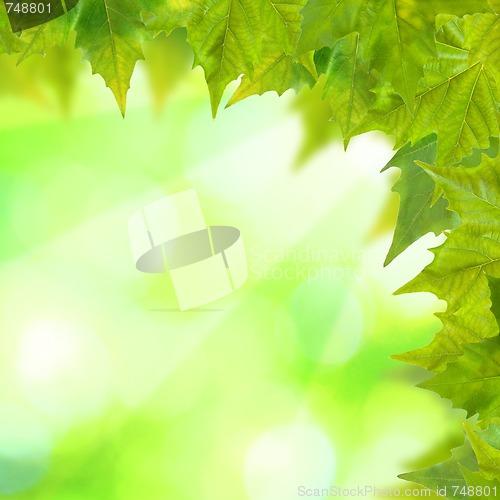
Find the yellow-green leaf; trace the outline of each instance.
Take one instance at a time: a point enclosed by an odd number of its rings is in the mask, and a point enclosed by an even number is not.
[[[393,166],[401,169],[401,175],[394,186],[393,191],[399,194],[400,200],[399,214],[392,243],[384,265],[388,264],[409,246],[427,233],[432,232],[437,235],[448,229],[453,229],[457,227],[460,221],[456,213],[448,210],[448,201],[441,196],[437,200],[433,200],[435,184],[431,177],[414,161],[416,160],[433,163],[436,155],[437,147],[436,135],[431,135],[420,141],[412,147],[408,144],[401,148],[385,167],[383,171]]]
[[[476,456],[482,475],[489,480],[500,480],[500,450],[489,444],[468,426],[465,426],[466,432]],[[500,436],[500,427],[491,424],[490,430]]]
[[[277,46],[270,42],[265,44],[269,52],[264,54],[260,63],[256,65],[253,73],[253,77],[244,76],[238,88],[228,102],[227,106],[230,106],[241,100],[252,95],[261,95],[266,92],[271,91],[275,91],[280,95],[291,88],[297,91],[306,86],[313,87],[315,82],[314,78],[304,65],[299,62],[295,62],[292,56],[286,54]]]
[[[259,61],[261,41],[260,20],[260,9],[262,0],[210,0],[200,4],[194,11],[188,25],[188,41],[194,50],[195,58],[195,64],[203,67],[210,93],[213,117],[215,117],[222,96],[227,84],[236,79],[242,74],[252,76],[254,65]]]
[[[122,113],[125,114],[126,97],[130,84],[130,80],[137,61],[143,59],[142,42],[149,37],[147,31],[140,18],[140,7],[136,0],[81,0],[81,10],[77,20],[75,28],[77,32],[76,47],[81,49],[84,58],[90,62],[93,72],[101,75],[114,94]]]
[[[360,53],[360,38],[359,33],[352,33],[334,43],[333,49],[323,49],[316,53],[316,65],[319,73],[325,73],[327,78],[324,89],[323,98],[330,102],[334,119],[339,123],[344,135],[346,148],[348,143],[349,134],[360,121],[365,117],[371,104],[375,99],[374,94],[369,90],[375,86],[376,80],[369,71],[368,63],[362,57]]]
[[[443,323],[443,328],[428,347],[397,357],[408,362],[422,366],[436,372],[442,371],[448,362],[456,360],[462,353],[462,344],[480,341],[498,334],[498,325],[490,309],[491,305],[487,274],[500,277],[500,161],[483,155],[483,160],[480,166],[474,168],[456,167],[440,168],[425,164],[420,164],[425,170],[444,191],[444,195],[450,204],[450,209],[458,213],[462,222],[458,228],[452,231],[444,244],[433,250],[435,260],[398,293],[430,291],[439,298],[447,301],[447,311],[438,315]]]
[[[186,27],[197,3],[196,0],[141,0],[141,5],[142,9],[141,16],[148,29],[152,31],[155,35],[161,32],[165,32],[167,36],[176,28]]]

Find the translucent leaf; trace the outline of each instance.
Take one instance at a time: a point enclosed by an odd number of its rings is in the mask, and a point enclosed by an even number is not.
[[[463,445],[452,450],[450,458],[444,462],[413,472],[400,475],[402,479],[416,483],[435,491],[439,490],[447,498],[451,500],[459,498],[465,499],[469,497],[467,486],[496,486],[497,482],[491,482],[483,476],[485,470],[481,468],[483,457],[478,453],[477,440],[494,450],[500,447],[500,434],[496,425],[491,425],[486,429],[475,432],[467,426],[467,434]]]
[[[466,426],[466,432],[475,454],[478,461],[479,467],[482,474],[487,480],[500,480],[500,450],[489,444],[476,433],[470,427]],[[500,438],[500,427],[491,424],[490,429],[490,433],[496,433]]]
[[[415,118],[410,127],[408,133],[410,140],[415,141],[431,133],[436,133],[438,137],[438,147],[436,161],[438,165],[455,163],[472,154],[474,148],[485,149],[490,146],[490,137],[499,135],[496,112],[495,83],[481,63],[456,71],[461,68],[455,61],[451,62],[443,58],[426,67],[423,85],[427,88],[418,96]]]
[[[400,475],[399,478],[422,485],[433,490],[446,488],[447,496],[450,500],[454,498],[466,498],[466,496],[460,494],[460,490],[467,485],[466,481],[462,472],[461,466],[465,466],[474,471],[480,471],[471,445],[467,439],[465,443],[461,446],[452,450],[452,456],[444,462],[430,467],[413,472]],[[458,494],[454,494],[454,487],[458,487]]]
[[[480,418],[492,418],[500,416],[500,340],[497,336],[494,340],[486,340],[479,343],[462,345],[463,354],[456,362],[448,364],[445,370],[429,380],[418,385],[419,386],[436,392],[444,398],[451,400],[455,408],[464,408],[470,417],[478,413]]]
[[[304,19],[302,25],[302,32],[298,44],[297,52],[302,53],[327,47],[331,47],[335,41],[356,30],[361,9],[364,5],[363,0],[309,0],[301,12]]]
[[[155,35],[161,32],[165,32],[168,36],[174,29],[186,27],[196,5],[195,0],[141,0],[141,5],[142,9],[141,16],[148,29],[152,31]]]
[[[236,79],[242,74],[252,75],[254,64],[258,63],[260,52],[260,0],[216,0],[196,7],[188,25],[188,41],[193,49],[195,56],[195,64],[202,66],[205,72],[205,77],[209,88],[212,106],[212,113],[215,117],[223,93],[228,83]]]
[[[312,87],[315,83],[315,79],[302,63],[294,61],[292,56],[286,54],[279,47],[269,42],[265,44],[266,50],[260,63],[255,66],[252,77],[244,76],[239,86],[228,102],[227,106],[230,106],[243,99],[252,95],[261,95],[269,91],[274,91],[281,95],[286,91],[292,88],[297,91],[306,86]]]
[[[286,1],[280,0],[264,0],[263,5],[261,19],[262,32],[272,36],[274,42],[280,46],[287,55],[294,55],[301,29],[302,17],[299,12],[308,0],[290,0]]]
[[[79,12],[79,7],[77,6],[66,14],[51,21],[29,29],[22,32],[20,39],[23,46],[19,56],[18,64],[29,57],[34,54],[47,54],[48,50],[54,46],[63,47],[66,43],[71,32],[74,28]]]
[[[140,18],[140,8],[136,0],[81,0],[81,10],[76,23],[76,47],[81,49],[84,57],[90,62],[93,72],[102,75],[107,85],[113,92],[122,113],[125,114],[126,97],[130,84],[130,80],[136,63],[139,59],[143,59],[142,42],[149,37],[145,27]]]
[[[437,235],[448,229],[453,229],[457,227],[460,221],[456,213],[447,209],[448,201],[441,196],[434,202],[433,198],[435,186],[433,179],[414,161],[417,160],[433,163],[435,159],[437,148],[437,141],[435,135],[431,135],[412,146],[408,144],[401,148],[383,170],[393,166],[401,168],[401,175],[392,190],[400,195],[400,205],[398,218],[392,243],[384,265],[388,264],[409,246],[427,233],[432,232]]]
[[[458,228],[452,231],[444,244],[433,250],[435,260],[398,293],[426,291],[434,294],[439,298],[447,301],[447,311],[438,315],[443,323],[443,328],[428,346],[395,358],[439,372],[445,368],[448,362],[456,360],[462,353],[462,344],[480,341],[498,334],[498,325],[490,309],[491,305],[487,274],[500,277],[500,169],[499,160],[484,156],[480,166],[473,168],[457,167],[445,169],[424,164],[420,164],[444,191],[444,195],[450,204],[450,209],[458,213],[462,222]]]
[[[492,500],[498,498],[498,495],[494,493],[500,490],[500,483],[495,480],[487,480],[481,472],[474,472],[462,466],[461,469],[464,477],[468,486],[473,487],[475,492],[476,491],[483,493],[479,495],[471,495],[474,496],[481,496],[485,500]]]
[[[345,146],[347,147],[349,134],[367,113],[370,105],[374,100],[374,94],[369,91],[376,83],[374,77],[370,74],[367,62],[363,60],[359,51],[360,38],[358,33],[352,33],[334,43],[333,49],[324,49],[316,53],[316,65],[319,73],[325,73],[327,77],[324,89],[323,98],[330,101],[334,119],[340,124],[345,140]]]

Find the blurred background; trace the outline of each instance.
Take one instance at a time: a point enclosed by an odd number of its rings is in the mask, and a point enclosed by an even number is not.
[[[201,69],[191,70],[192,58],[182,30],[145,45],[146,58],[133,77],[126,116],[123,120],[110,92],[71,46],[74,41],[17,65],[16,58],[0,58],[0,228],[0,498],[34,500],[192,500],[285,500],[298,497],[299,488],[358,487],[409,487],[396,475],[446,458],[450,446],[460,441],[459,422],[463,415],[435,395],[412,386],[428,376],[422,371],[391,360],[388,356],[427,344],[441,325],[433,313],[444,308],[432,295],[392,296],[393,292],[419,272],[432,258],[426,249],[440,240],[426,236],[384,270],[383,263],[397,215],[397,196],[389,191],[399,171],[378,172],[393,155],[391,139],[375,133],[357,137],[344,152],[336,124],[328,122],[329,111],[321,101],[321,87],[279,97],[275,93],[250,98],[211,117],[208,93]],[[187,188],[196,188],[208,222],[240,228],[248,256],[249,280],[238,292],[202,308],[180,313],[168,276],[137,273],[129,248],[127,226],[130,215],[151,201]]]

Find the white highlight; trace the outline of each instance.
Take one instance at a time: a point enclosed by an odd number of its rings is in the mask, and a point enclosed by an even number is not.
[[[23,395],[38,411],[50,418],[57,428],[61,430],[72,422],[98,415],[105,409],[109,399],[111,381],[108,354],[100,338],[91,330],[75,323],[67,323],[50,319],[36,321],[27,327],[20,341],[17,363],[17,368],[19,375],[19,385]]]
[[[70,326],[46,320],[38,322],[30,326],[21,340],[20,345],[18,365],[20,373],[25,377],[43,382],[49,382],[71,370],[78,358],[81,350],[81,345],[74,330]]]
[[[266,433],[259,437],[250,450],[247,456],[245,470],[245,477],[248,494],[251,500],[275,500],[279,498],[296,498],[299,486],[318,487],[330,487],[335,476],[336,466],[336,458],[335,453],[328,437],[322,429],[316,426],[300,424],[294,424],[277,428]]]

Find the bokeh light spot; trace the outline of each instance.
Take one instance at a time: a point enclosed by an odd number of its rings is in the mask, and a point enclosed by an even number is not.
[[[56,421],[68,423],[77,418],[94,416],[103,410],[108,400],[110,380],[108,356],[101,340],[89,329],[76,324],[44,319],[32,323],[25,330],[20,340],[17,361],[17,368],[19,375],[19,384],[25,398],[39,410]]]
[[[248,495],[251,500],[275,500],[279,498],[295,498],[299,487],[304,486],[310,488],[329,488],[335,476],[336,466],[336,456],[329,438],[321,428],[307,424],[294,424],[270,430],[257,439],[251,448],[247,456],[245,470],[245,478]]]

